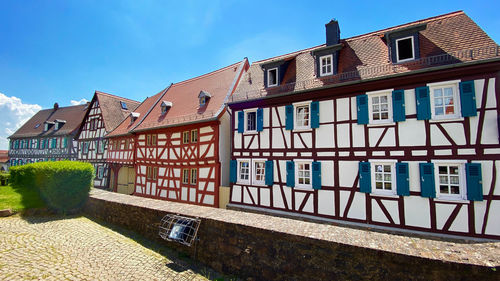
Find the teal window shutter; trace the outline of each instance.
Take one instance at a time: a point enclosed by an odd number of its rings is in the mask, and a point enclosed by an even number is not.
[[[39,138],[37,141],[37,147],[35,148],[40,149],[40,144],[41,140]]]
[[[312,185],[313,189],[321,189],[322,184],[321,181],[321,162],[312,162]]]
[[[257,123],[257,131],[262,131],[263,129],[263,110],[262,108],[258,108],[257,111],[257,117],[256,115]]]
[[[311,128],[319,128],[320,123],[319,108],[319,103],[318,101],[314,101],[310,103],[311,115]]]
[[[265,184],[269,186],[272,186],[274,183],[274,178],[273,161],[271,160],[267,161],[265,161]]]
[[[396,122],[406,121],[405,108],[405,103],[404,90],[396,90],[392,92],[392,96],[393,114],[393,121]]]
[[[357,106],[357,124],[368,124],[369,122],[368,102],[368,97],[365,93],[365,95],[360,95],[356,96]]]
[[[239,133],[243,133],[244,131],[244,126],[245,128],[244,121],[244,113],[243,111],[239,111],[238,114],[238,131]]]
[[[67,146],[67,142],[68,138],[64,138],[63,141],[64,139],[63,146],[65,149]]]
[[[366,193],[371,193],[371,167],[369,162],[359,162],[359,179],[360,191]]]
[[[287,176],[286,185],[290,187],[295,187],[295,166],[293,161],[288,161],[286,162],[286,166]]]
[[[459,84],[460,91],[461,107],[461,112],[463,117],[467,117],[476,116],[477,114],[476,98],[475,93],[474,81],[464,81]]]
[[[435,182],[434,171],[434,164],[432,163],[419,163],[420,176],[421,192],[421,197],[435,198],[436,196]]]
[[[54,138],[52,140],[52,146],[50,147],[55,148],[57,147],[57,140],[58,139]]]
[[[235,160],[230,160],[230,182],[232,183],[236,183],[237,179],[237,161]]]
[[[430,102],[429,87],[425,86],[423,87],[419,87],[415,89],[416,98],[417,120],[427,120],[431,119],[431,109]]]
[[[409,184],[409,168],[408,163],[396,163],[396,176],[397,182],[396,180],[397,186],[397,194],[401,196],[408,196],[410,195]]]
[[[466,171],[467,193],[467,199],[473,201],[482,201],[483,199],[482,177],[481,164],[479,163],[466,163]]]
[[[294,125],[293,122],[294,122],[293,117],[294,109],[293,105],[287,105],[285,106],[286,120],[286,130],[293,130]]]

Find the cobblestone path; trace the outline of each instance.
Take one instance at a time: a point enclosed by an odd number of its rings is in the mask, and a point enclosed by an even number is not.
[[[18,216],[6,218],[0,218],[0,280],[207,280],[203,275],[197,274],[185,264],[181,265],[147,248],[125,236],[84,217],[71,217],[62,219],[57,217],[45,218],[32,217],[25,219]]]

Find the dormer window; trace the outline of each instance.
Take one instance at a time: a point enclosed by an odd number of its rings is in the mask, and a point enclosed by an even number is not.
[[[277,86],[278,84],[278,68],[276,67],[277,68],[268,69],[267,72],[267,85],[268,87]]]
[[[199,100],[199,106],[202,107],[206,105],[211,97],[211,94],[207,92],[201,90],[198,96]]]
[[[58,130],[67,122],[64,120],[55,120],[55,125],[54,130]]]
[[[121,101],[120,102],[121,108],[124,110],[128,110],[128,108],[125,102]]]
[[[44,123],[44,132],[49,130],[54,124],[54,122],[46,121]]]
[[[320,76],[332,75],[333,73],[333,55],[327,55],[325,56],[321,56],[320,59]]]
[[[401,62],[413,60],[415,59],[414,46],[414,39],[413,35],[408,37],[400,38],[401,39],[396,39],[396,54],[397,62]]]
[[[130,115],[131,119],[131,123],[135,122],[140,115],[140,113],[135,112],[131,112]]]
[[[173,106],[172,102],[168,101],[163,101],[161,105],[161,114],[166,114],[167,111]]]
[[[415,60],[420,58],[419,37],[420,31],[425,30],[426,28],[426,23],[422,23],[424,24],[419,24],[402,28],[391,30],[385,33],[385,41],[389,49],[390,56],[393,63],[400,63]]]

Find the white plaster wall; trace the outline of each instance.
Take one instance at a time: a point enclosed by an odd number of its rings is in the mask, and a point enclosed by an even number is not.
[[[335,214],[335,202],[334,200],[335,196],[335,192],[333,191],[322,190],[318,190],[318,213],[321,214],[334,216]]]
[[[468,232],[468,215],[467,206],[462,206],[457,216],[454,221],[451,225],[449,229],[450,231],[463,232]]]
[[[321,163],[321,180],[322,186],[329,186],[333,187],[334,183],[334,162],[332,161],[320,161]]]
[[[350,147],[350,141],[349,128],[349,124],[338,124],[337,127],[337,141],[338,147],[342,148],[346,147]]]
[[[404,196],[404,202],[405,222],[407,225],[426,228],[430,228],[430,214],[429,199],[417,196]]]
[[[497,122],[497,114],[495,110],[489,110],[485,112],[484,125],[483,127],[481,143],[484,144],[498,144],[499,142],[499,137],[498,126],[496,126]]]
[[[488,93],[486,106],[488,107],[486,108],[491,108],[496,107],[496,102],[495,83],[495,78],[491,79],[489,81],[487,92]],[[476,93],[476,97],[478,94],[482,94],[482,88],[481,91],[477,92]]]
[[[270,188],[266,188],[262,187],[261,189],[260,187],[260,204],[263,206],[269,207],[271,205],[270,198],[271,189]]]
[[[399,140],[400,146],[425,146],[426,142],[425,123],[424,121],[413,119],[408,119],[404,122],[399,122],[397,123],[399,131]]]
[[[337,104],[336,108],[337,120],[338,121],[344,121],[349,120],[349,115],[350,103],[349,98],[341,98],[336,100]]]
[[[335,121],[334,120],[334,115],[335,113],[333,109],[333,100],[328,100],[324,101],[320,101],[319,103],[320,115],[320,123],[331,122]],[[320,128],[322,127],[321,125]]]
[[[230,130],[231,126],[229,113],[226,111],[220,119],[219,132],[219,161],[221,165],[220,168],[220,184],[224,186],[229,186],[229,164],[231,157],[231,145],[230,140],[231,132]],[[207,154],[207,157],[210,157],[214,155],[213,146],[210,147],[211,152]]]
[[[335,148],[335,144],[334,125],[332,124],[328,124],[326,125],[322,125],[317,129],[315,130],[316,136],[316,147],[319,148]]]
[[[339,183],[341,187],[352,187],[353,184],[358,174],[358,165],[359,165],[357,161],[339,161],[339,172],[342,176],[339,177]]]
[[[282,195],[280,186],[276,185],[275,184],[272,188],[273,196],[273,207],[277,208],[284,209],[285,207]],[[234,191],[233,192],[234,194]]]

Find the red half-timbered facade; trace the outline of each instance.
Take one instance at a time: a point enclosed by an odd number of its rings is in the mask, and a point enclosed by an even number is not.
[[[106,161],[107,157],[108,141],[105,136],[110,132],[138,106],[139,102],[97,91],[96,91],[91,101],[83,121],[77,134],[78,144],[78,155],[77,160],[85,162],[91,162],[95,170],[94,187],[103,188],[108,188],[109,184],[108,179],[109,167]]]
[[[230,170],[231,184],[230,206],[241,209],[327,221],[440,234],[500,239],[500,190],[498,183],[500,168],[499,118],[500,114],[500,65],[499,48],[464,12],[456,12],[367,34],[340,40],[338,23],[333,21],[326,25],[327,43],[317,47],[253,63],[239,85],[229,104],[232,120],[232,158]]]
[[[134,195],[199,205],[218,207],[219,203],[219,185],[229,185],[228,174],[221,172],[229,169],[230,148],[226,141],[220,141],[229,139],[230,129],[229,130],[230,119],[225,103],[232,94],[241,76],[248,68],[248,60],[243,61],[204,75],[171,85],[166,89],[151,98],[155,104],[142,116],[137,116],[140,120],[139,124],[130,130],[135,139],[135,168],[136,178]]]

